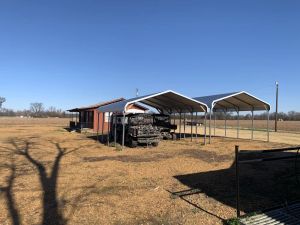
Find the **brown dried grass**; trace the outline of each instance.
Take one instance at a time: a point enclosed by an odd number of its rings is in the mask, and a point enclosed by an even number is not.
[[[59,152],[57,145],[65,153],[60,160],[56,186],[55,185],[57,207],[62,223],[75,224],[222,224],[222,220],[235,216],[235,210],[226,200],[222,201],[218,196],[211,195],[207,192],[202,192],[189,196],[185,200],[169,193],[188,189],[191,187],[175,177],[182,175],[195,174],[196,183],[201,181],[198,175],[205,177],[207,184],[216,183],[209,188],[218,187],[217,183],[220,176],[215,177],[209,172],[226,170],[232,166],[234,156],[233,151],[235,145],[240,145],[242,149],[261,149],[288,146],[287,144],[271,143],[256,141],[216,138],[211,145],[202,146],[201,140],[162,141],[158,148],[146,148],[126,149],[122,151],[115,151],[115,147],[107,147],[79,133],[70,133],[63,128],[67,121],[56,119],[36,119],[23,121],[6,121],[0,120],[0,185],[2,191],[0,195],[0,224],[13,224],[5,192],[14,166],[15,174],[11,190],[15,208],[20,216],[21,224],[40,224],[43,218],[42,212],[45,207],[42,198],[46,191],[41,184],[39,169],[20,153],[26,148],[26,142],[30,142],[29,152],[30,156],[44,166],[48,179],[53,169]],[[223,187],[225,197],[227,189],[231,189],[233,185]]]

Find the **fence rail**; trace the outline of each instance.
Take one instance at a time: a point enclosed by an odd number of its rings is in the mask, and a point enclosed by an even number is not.
[[[238,219],[240,216],[240,178],[239,180],[240,167],[239,169],[240,164],[258,163],[262,162],[271,161],[281,160],[292,159],[298,159],[300,148],[300,146],[291,147],[287,148],[283,148],[266,150],[239,150],[239,146],[235,146],[235,166],[236,186],[236,209]],[[258,155],[256,154],[266,155],[271,153],[280,152],[290,152],[292,151],[296,151],[296,155],[289,156],[285,156],[271,157],[265,158],[245,159],[240,159],[240,155]],[[295,167],[296,165],[296,161],[295,161]]]

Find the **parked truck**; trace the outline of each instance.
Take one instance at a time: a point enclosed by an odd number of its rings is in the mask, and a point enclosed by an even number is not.
[[[176,134],[171,130],[175,130],[177,129],[177,125],[173,124],[171,124],[171,119],[169,115],[161,114],[153,114],[153,125],[159,129],[161,136],[162,139],[167,140],[176,140]]]
[[[125,143],[131,147],[137,147],[138,144],[145,144],[150,145],[157,146],[161,138],[161,133],[159,128],[153,125],[153,116],[150,114],[139,113],[141,114],[129,114],[125,116]],[[117,116],[116,127],[117,134],[117,138],[119,142],[122,142],[123,128],[123,116],[119,115],[121,116]]]

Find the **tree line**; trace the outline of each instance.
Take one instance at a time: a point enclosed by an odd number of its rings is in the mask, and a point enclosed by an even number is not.
[[[284,112],[279,112],[278,115],[278,120],[289,121],[300,121],[300,112],[292,111],[290,111],[286,113]],[[257,120],[266,120],[267,118],[267,112],[260,113],[256,112],[254,114],[254,119]],[[242,120],[250,120],[252,119],[252,115],[249,113],[245,114],[239,115],[239,118]],[[237,117],[236,113],[235,113],[229,112],[231,113],[227,113],[226,117],[230,120],[237,119]],[[219,113],[216,113],[216,119],[224,120],[225,118],[225,113],[221,112],[217,112]],[[275,112],[271,112],[269,115],[269,119],[271,120],[275,120]]]
[[[3,97],[0,97],[0,116],[16,116],[33,117],[37,117],[41,118],[46,117],[58,117],[63,118],[70,117],[70,114],[68,114],[64,111],[55,107],[52,106],[46,109],[43,103],[38,102],[32,103],[30,104],[29,109],[21,110],[16,110],[4,108],[2,107],[3,103],[7,100]]]
[[[286,113],[284,112],[279,112],[278,115],[278,120],[289,121],[300,121],[300,112],[292,111],[290,111]],[[217,121],[218,120],[225,120],[225,118],[228,120],[237,120],[238,116],[237,117],[237,113],[231,112],[227,112],[226,114],[223,112],[216,112],[214,117],[214,114],[212,114],[212,121],[215,117]],[[267,113],[265,112],[262,113],[258,111],[257,110],[254,114],[254,120],[266,120],[267,118]],[[252,116],[251,113],[244,113],[239,115],[240,120],[252,120]],[[271,120],[275,120],[275,112],[273,112],[269,114],[269,119]],[[191,120],[191,114],[187,114],[186,117],[187,120]],[[203,120],[205,118],[204,117],[201,113],[201,116],[198,116],[197,119]],[[179,114],[175,114],[176,119],[177,119],[181,118]],[[195,114],[193,116],[193,120],[195,120],[196,119]],[[209,119],[209,114],[207,114],[207,119]],[[182,118],[183,120],[183,115]]]
[[[44,104],[39,102],[31,103],[29,109],[15,111],[15,110],[3,108],[2,105],[7,100],[3,97],[0,97],[0,116],[14,116],[37,117],[58,117],[65,118],[71,115],[62,110],[52,106],[46,109],[45,110]],[[278,112],[278,119],[286,121],[300,121],[300,112],[292,111],[286,112],[288,113],[282,112]],[[223,112],[216,112],[216,120],[223,120],[226,118],[229,120],[233,120],[237,119],[236,113],[230,112],[225,113]],[[261,113],[255,112],[254,117],[255,120],[267,120],[267,113],[265,112]],[[239,115],[241,120],[251,120],[253,116],[249,113]],[[275,111],[269,114],[270,120],[275,120]],[[191,116],[189,114],[185,117],[188,119],[191,119]],[[176,114],[176,118],[180,118],[178,114]]]

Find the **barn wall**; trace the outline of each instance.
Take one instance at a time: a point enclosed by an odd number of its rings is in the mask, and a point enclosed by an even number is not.
[[[102,129],[104,113],[100,112],[99,113],[97,109],[95,109],[94,112],[94,132],[97,132],[102,133]],[[109,123],[108,122],[104,122],[103,131],[105,133],[109,132],[108,131],[108,127]],[[99,116],[99,122],[98,119],[98,114]]]
[[[93,131],[96,132],[102,133],[102,125],[104,125],[103,128],[103,132],[106,133],[108,132],[109,127],[109,123],[104,121],[104,124],[103,121],[104,113],[98,111],[96,107],[96,109],[88,109],[84,111],[81,111],[80,115],[86,111],[90,111],[94,112],[93,123]],[[144,111],[144,109],[135,105],[130,105],[126,108],[129,109],[133,109],[140,110]],[[99,116],[99,122],[98,119],[98,114]],[[81,122],[81,117],[80,120]]]

